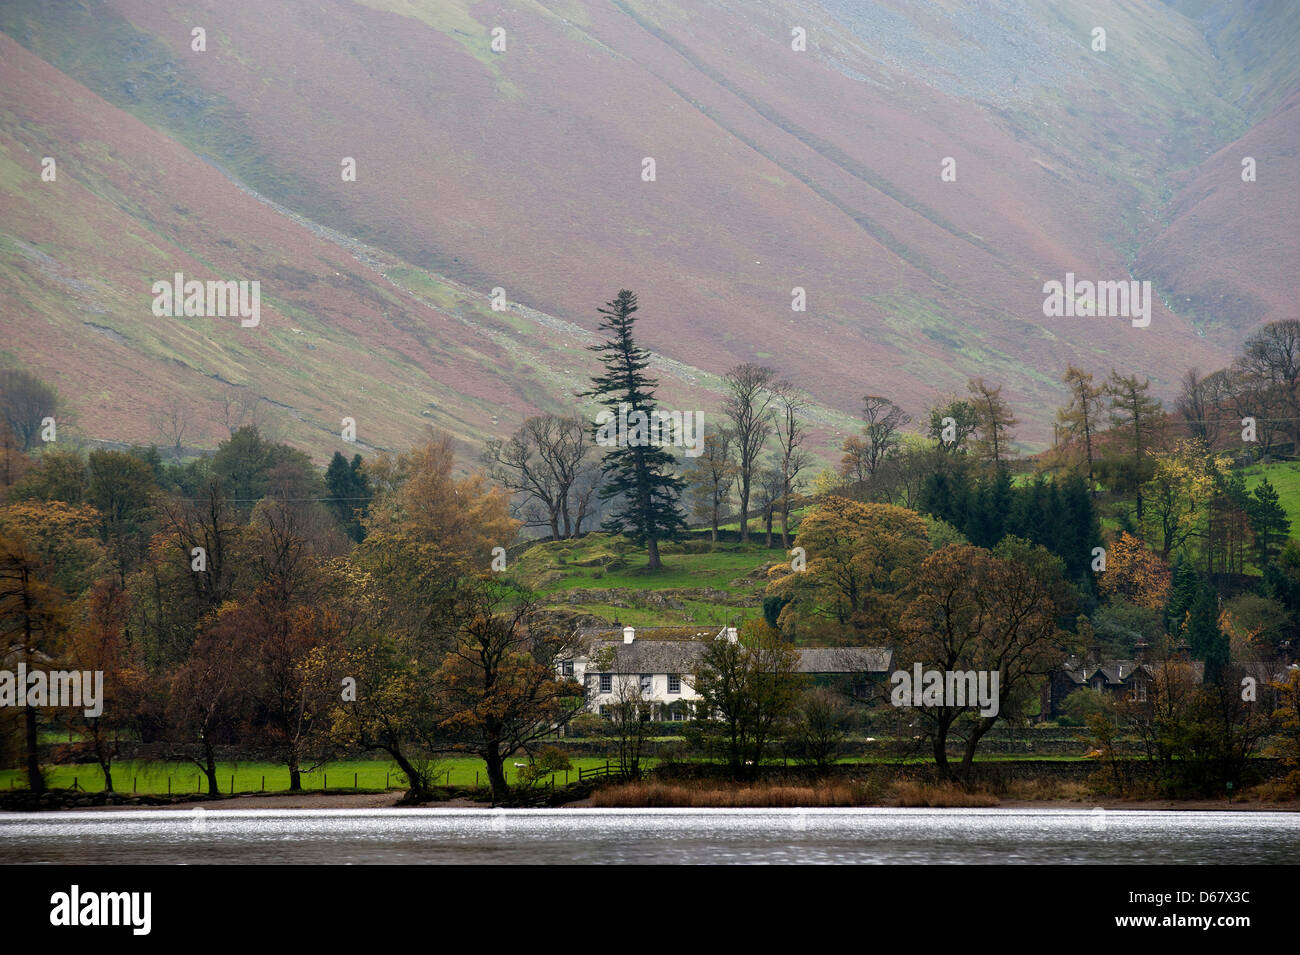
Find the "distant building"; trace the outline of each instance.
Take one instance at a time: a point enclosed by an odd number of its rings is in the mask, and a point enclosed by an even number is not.
[[[557,662],[558,676],[575,679],[584,685],[587,709],[595,713],[606,713],[609,707],[638,695],[633,681],[640,685],[639,698],[650,706],[652,720],[680,721],[690,717],[690,704],[700,698],[691,684],[701,654],[713,639],[738,639],[735,627],[716,631],[711,628],[671,627],[636,628],[585,629],[578,632],[578,644],[586,650]],[[849,679],[851,692],[864,696],[871,682],[889,672],[892,655],[888,649],[860,647],[800,647],[798,671],[816,678],[833,676]]]

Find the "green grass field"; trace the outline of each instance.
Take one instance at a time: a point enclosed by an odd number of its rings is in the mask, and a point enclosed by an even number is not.
[[[167,794],[186,793],[206,792],[206,784],[200,772],[191,763],[149,763],[126,761],[113,765],[114,789],[120,793]],[[336,761],[314,772],[302,774],[302,786],[307,790],[376,790],[405,787],[404,778],[391,762],[383,760]],[[288,791],[290,773],[281,763],[251,762],[219,762],[217,774],[222,794],[229,794],[232,781],[235,793],[274,792]],[[46,783],[53,788],[71,788],[74,783],[90,792],[103,791],[103,772],[93,763],[46,767]],[[465,757],[439,761],[443,774],[439,784],[468,787],[487,784],[485,766],[481,759]],[[0,790],[25,788],[26,776],[20,769],[0,770]],[[605,758],[571,758],[570,781],[576,781],[579,770],[605,764]],[[513,784],[518,780],[519,770],[513,764],[524,760],[507,760],[506,779]],[[565,773],[557,773],[556,785],[564,784]]]
[[[1300,529],[1300,463],[1285,462],[1267,466],[1255,465],[1243,470],[1247,489],[1251,491],[1266,477],[1276,490],[1281,504],[1292,524],[1293,532]]]
[[[163,795],[167,794],[206,793],[206,780],[192,764],[125,761],[112,766],[116,792]],[[314,772],[302,774],[304,791],[382,791],[386,788],[406,789],[404,779],[391,762],[382,760],[336,761]],[[218,762],[218,775],[221,794],[230,795],[232,782],[235,793],[286,792],[289,787],[289,773],[281,763],[253,762]],[[103,791],[103,774],[95,764],[45,766],[47,784],[52,788],[70,788],[74,785],[89,792]],[[486,773],[482,760],[460,756],[439,762],[443,774],[438,784],[461,787],[486,786]],[[929,754],[901,757],[868,756],[841,758],[839,765],[927,765],[933,762]],[[1073,762],[1083,759],[1076,755],[1015,755],[990,753],[976,756],[976,762],[1011,762],[1023,760]],[[0,770],[0,791],[25,788],[25,773],[17,769]],[[605,765],[605,757],[573,757],[567,780],[578,781],[578,771]],[[514,760],[506,761],[507,780],[514,785],[520,776]],[[557,787],[567,782],[563,770],[554,775]],[[651,769],[657,760],[647,758],[642,764]],[[778,757],[763,764],[783,765]],[[549,783],[550,777],[545,776],[541,784]]]

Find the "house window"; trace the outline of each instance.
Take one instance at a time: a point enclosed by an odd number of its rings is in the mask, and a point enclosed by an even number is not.
[[[667,680],[667,689],[669,694],[679,694],[681,690],[680,674],[669,674]]]
[[[640,687],[642,695],[649,695],[652,691],[652,683],[653,679],[651,674],[640,674]]]
[[[604,673],[606,674],[600,674],[600,692],[604,693],[608,693],[612,692],[612,674]]]
[[[564,660],[562,666],[562,675],[567,678],[574,678],[574,661],[570,660]]]

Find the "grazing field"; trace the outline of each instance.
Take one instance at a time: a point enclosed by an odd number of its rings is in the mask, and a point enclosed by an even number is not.
[[[190,763],[163,763],[130,761],[115,764],[112,768],[115,791],[122,793],[160,794],[206,792],[206,778]],[[383,760],[361,760],[330,763],[316,771],[301,775],[304,790],[377,790],[406,788],[405,779],[391,762]],[[217,774],[222,795],[231,793],[232,780],[235,793],[280,792],[289,790],[289,772],[281,763],[251,762],[219,762]],[[46,783],[52,788],[69,788],[75,785],[90,792],[101,792],[104,786],[103,772],[94,764],[46,766]],[[439,784],[461,787],[486,786],[486,773],[483,761],[475,758],[451,758],[438,763],[443,774]],[[0,770],[0,790],[25,789],[26,777],[21,769]],[[576,780],[579,769],[605,765],[605,758],[572,758],[569,780]],[[514,785],[520,775],[514,759],[506,762],[507,780]],[[561,770],[556,777],[557,786],[565,781],[565,773]]]

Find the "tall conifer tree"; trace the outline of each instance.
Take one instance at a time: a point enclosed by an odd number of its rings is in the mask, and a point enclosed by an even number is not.
[[[603,317],[598,329],[608,334],[607,340],[588,349],[600,354],[605,373],[592,379],[592,389],[579,397],[595,397],[609,411],[618,441],[607,447],[601,468],[606,480],[600,493],[602,500],[618,501],[603,523],[604,530],[626,534],[636,543],[647,548],[650,570],[660,569],[659,541],[676,539],[687,524],[679,500],[684,483],[672,473],[675,458],[658,442],[662,435],[649,433],[650,414],[655,408],[654,391],[658,382],[643,373],[649,364],[649,353],[636,344],[632,334],[638,305],[634,292],[621,289],[616,298],[597,311]],[[603,426],[596,424],[595,433],[599,436]]]

